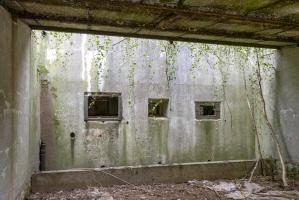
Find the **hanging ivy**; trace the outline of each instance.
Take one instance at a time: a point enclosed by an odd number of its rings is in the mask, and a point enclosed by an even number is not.
[[[95,77],[98,89],[99,87],[100,89],[102,84],[103,86],[104,81],[107,77],[105,69],[107,59],[109,50],[110,50],[112,42],[112,40],[110,36],[95,36],[94,35],[93,40],[89,39],[89,42],[94,45],[95,51],[96,52],[94,56],[93,57],[93,62],[96,67],[96,77]]]
[[[161,41],[162,49],[162,50],[165,54],[166,58],[165,57],[166,67],[165,72],[166,74],[168,86],[169,87],[172,81],[174,81],[176,78],[176,71],[177,71],[175,63],[176,63],[177,56],[178,52],[178,42],[168,41]]]
[[[50,42],[52,43],[55,50],[56,57],[55,64],[57,66],[62,66],[62,68],[65,68],[67,62],[68,63],[69,61],[69,57],[73,55],[72,54],[71,51],[63,51],[63,45],[69,43],[70,46],[74,45],[71,39],[71,38],[73,35],[72,33],[58,32],[47,32],[45,33],[50,35]]]
[[[135,94],[134,90],[135,88],[135,73],[137,65],[135,56],[137,48],[139,47],[137,39],[130,38],[126,38],[125,42],[123,44],[124,51],[123,52],[123,65],[127,65],[128,67],[128,104],[131,108],[134,104]]]
[[[201,65],[205,62],[209,65],[210,68],[213,68],[213,64],[212,66],[209,60],[209,54],[211,51],[211,45],[198,43],[184,43],[189,49],[191,53],[190,55],[192,60],[192,62],[191,66],[188,71],[189,77],[192,77],[190,78],[195,79],[196,77],[195,72],[200,69]]]

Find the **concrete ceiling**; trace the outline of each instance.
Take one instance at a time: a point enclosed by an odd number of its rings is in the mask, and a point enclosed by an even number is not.
[[[170,40],[193,41],[213,43],[268,47],[276,47],[295,45],[299,44],[299,0],[112,0],[0,0],[0,3],[12,13],[20,18],[34,29],[57,30],[127,36],[136,37],[164,39]]]

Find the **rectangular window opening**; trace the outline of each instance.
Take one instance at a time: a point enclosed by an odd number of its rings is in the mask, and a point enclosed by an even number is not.
[[[121,106],[120,101],[121,103],[120,94],[118,93],[85,93],[85,121],[112,121],[121,120]]]
[[[220,119],[220,102],[195,102],[195,109],[196,119]]]
[[[151,117],[167,117],[168,103],[168,99],[149,99],[148,102],[148,116]]]

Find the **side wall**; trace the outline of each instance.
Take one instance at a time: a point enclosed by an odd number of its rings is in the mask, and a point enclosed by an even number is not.
[[[299,48],[283,48],[279,53],[278,62],[279,60],[279,66],[276,77],[277,81],[276,90],[276,113],[278,125],[278,129],[282,135],[284,143],[283,144],[286,150],[287,157],[289,158],[289,162],[299,165],[299,146],[298,148],[299,141],[299,122],[298,124],[299,118]]]
[[[38,80],[37,71],[31,67],[31,30],[28,26],[16,19],[12,19],[10,15],[4,8],[0,7],[0,97],[0,187],[0,200],[22,199],[28,190],[30,185],[30,179],[32,172],[38,169],[39,130],[38,124],[39,120],[38,113],[39,109],[37,100],[38,92],[36,83]]]

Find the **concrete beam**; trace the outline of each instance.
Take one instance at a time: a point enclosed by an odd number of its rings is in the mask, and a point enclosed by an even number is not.
[[[67,170],[42,172],[32,176],[32,192],[46,192],[62,190],[68,190],[90,186],[109,186],[125,184],[121,179],[135,185],[142,184],[165,183],[180,183],[195,179],[200,180],[207,179],[211,180],[220,179],[232,179],[241,178],[249,174],[255,164],[256,160],[241,160],[239,161],[225,161],[209,162],[191,163],[167,165],[138,166],[132,167],[120,167],[97,169],[85,169]],[[259,166],[255,174],[260,174],[260,170]]]
[[[98,31],[97,33],[114,34],[120,36],[128,36],[133,33],[138,37],[149,38],[157,38],[182,41],[188,40],[199,42],[253,46],[271,47],[292,46],[299,44],[298,29],[298,20],[293,12],[281,11],[280,18],[273,14],[272,9],[276,9],[277,4],[276,0],[264,0],[260,2],[254,2],[247,0],[235,4],[218,0],[214,2],[198,1],[181,1],[177,0],[169,1],[134,1],[130,0],[120,1],[102,0],[100,4],[95,0],[62,1],[56,0],[42,1],[44,0],[3,0],[1,4],[5,6],[8,10],[22,19],[33,28],[40,29],[54,30],[58,29],[63,30],[89,33]],[[283,7],[294,5],[294,1],[288,1],[288,3],[278,4]],[[214,41],[204,39],[207,36],[215,36]],[[192,35],[199,35],[191,38]],[[238,38],[238,42],[233,40]]]
[[[119,11],[128,9],[132,10],[157,13],[162,14],[168,14],[173,13],[181,15],[190,16],[199,16],[200,18],[207,17],[214,17],[215,20],[220,18],[224,19],[227,18],[237,20],[252,22],[257,22],[265,24],[275,24],[283,26],[288,26],[295,24],[287,20],[275,18],[269,15],[267,16],[260,14],[255,14],[254,17],[249,15],[243,15],[237,11],[231,13],[227,13],[223,10],[214,9],[211,7],[208,9],[203,9],[199,7],[177,6],[172,4],[154,3],[150,1],[135,2],[127,0],[128,1],[121,1],[101,0],[101,3],[99,5],[98,1],[92,0],[78,0],[74,3],[73,1],[47,0],[49,1],[39,0],[20,0],[16,2],[18,2],[22,7],[26,8],[26,4],[33,3],[43,7],[43,5],[54,6],[66,6],[70,8],[76,8],[94,10],[117,10]],[[287,3],[283,5],[288,5]]]

